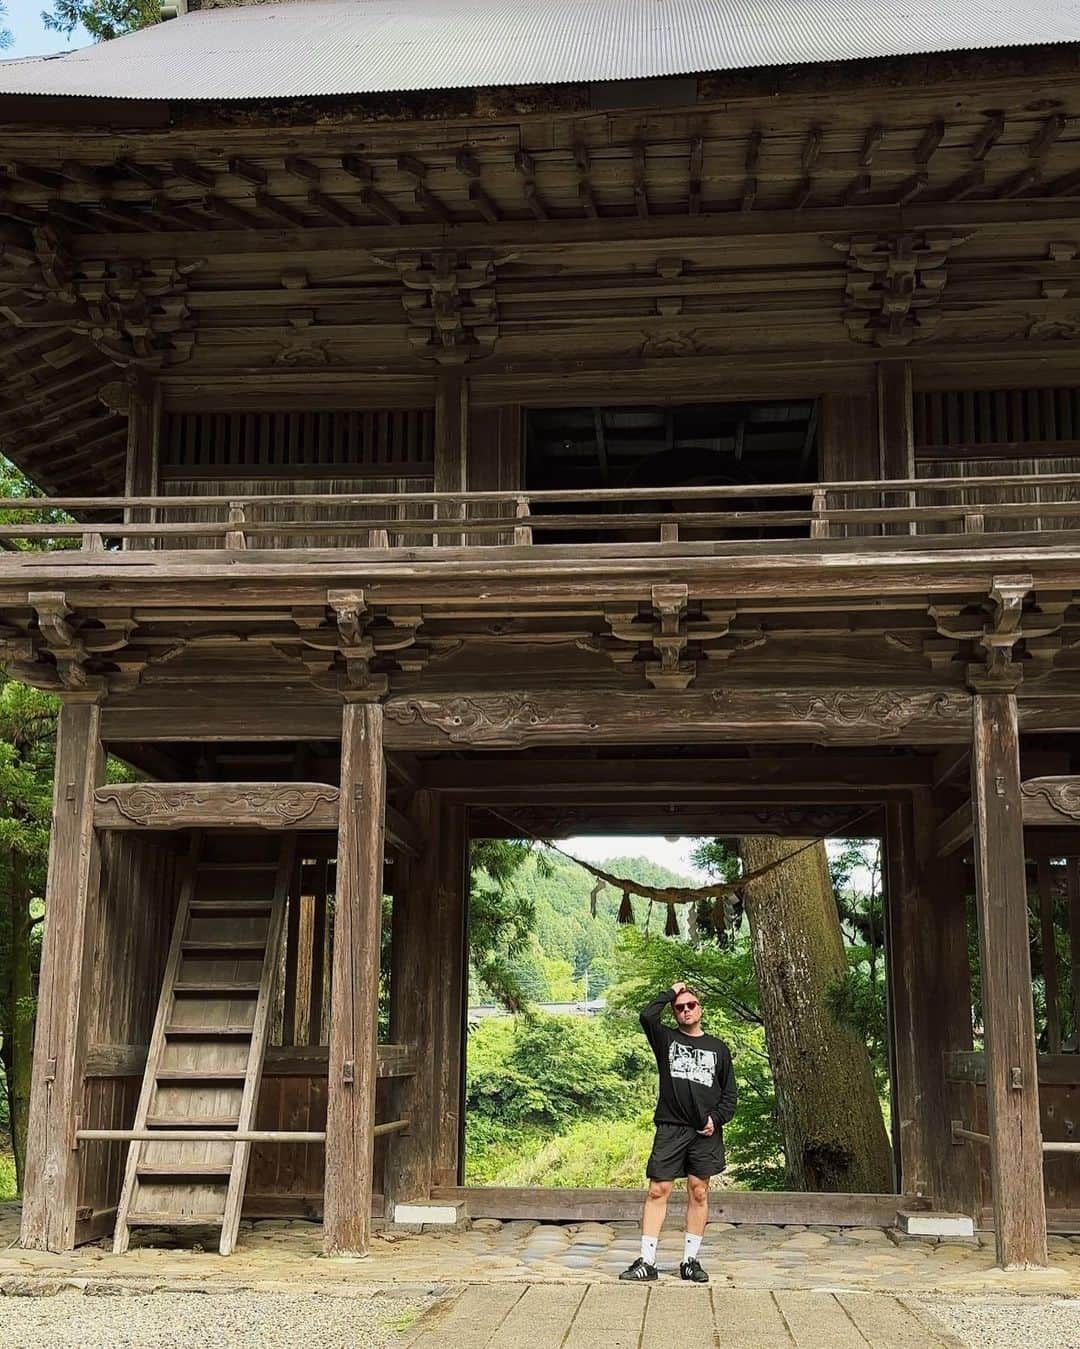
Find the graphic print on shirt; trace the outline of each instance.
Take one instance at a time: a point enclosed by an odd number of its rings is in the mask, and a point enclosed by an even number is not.
[[[715,1074],[717,1055],[714,1051],[694,1048],[673,1040],[669,1047],[669,1069],[671,1078],[687,1080],[703,1086],[709,1086],[713,1084]]]

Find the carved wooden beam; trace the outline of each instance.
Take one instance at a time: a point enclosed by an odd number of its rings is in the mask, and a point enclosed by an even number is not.
[[[171,829],[227,826],[270,829],[337,829],[339,789],[320,783],[198,783],[135,783],[104,786],[95,792],[94,826],[103,829]]]
[[[391,698],[385,705],[388,741],[397,749],[457,745],[516,748],[536,744],[624,742],[629,735],[644,742],[663,743],[680,736],[700,742],[730,740],[786,741],[825,744],[930,744],[963,743],[971,738],[971,698],[960,691],[900,691],[869,688],[833,689],[801,693],[733,688],[710,691],[671,692],[661,703],[642,693],[546,691],[469,696]]]
[[[1024,824],[1035,826],[1053,826],[1080,825],[1080,776],[1037,777],[1023,782],[1021,788]]]

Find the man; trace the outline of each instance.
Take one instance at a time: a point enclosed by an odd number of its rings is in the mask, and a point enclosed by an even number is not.
[[[734,1115],[737,1093],[730,1052],[725,1042],[706,1034],[701,1025],[702,1008],[697,993],[680,982],[651,1002],[640,1014],[640,1021],[656,1057],[659,1074],[659,1097],[654,1119],[656,1134],[646,1170],[650,1185],[644,1208],[640,1256],[619,1277],[625,1281],[656,1281],[656,1250],[674,1180],[686,1176],[688,1197],[686,1232],[680,1278],[702,1284],[709,1280],[697,1257],[707,1220],[710,1177],[724,1170],[723,1127]],[[674,1031],[661,1023],[663,1008],[671,1003],[678,1027]]]

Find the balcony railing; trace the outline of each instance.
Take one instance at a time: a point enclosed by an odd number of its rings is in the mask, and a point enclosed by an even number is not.
[[[293,495],[31,498],[0,500],[0,510],[11,522],[0,525],[0,547],[70,547],[73,540],[89,551],[128,548],[244,550],[289,547],[541,547],[556,542],[584,547],[616,543],[665,544],[799,539],[823,540],[884,535],[1000,534],[1076,528],[1080,517],[1080,474],[1048,474],[984,477],[667,488]]]

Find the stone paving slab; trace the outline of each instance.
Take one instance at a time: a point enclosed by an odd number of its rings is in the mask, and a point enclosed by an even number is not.
[[[881,1294],[846,1296],[823,1292],[776,1292],[703,1288],[667,1288],[662,1285],[613,1287],[605,1284],[560,1288],[528,1285],[473,1285],[445,1309],[429,1314],[406,1343],[408,1349],[529,1349],[739,1349],[894,1349],[908,1345],[923,1349],[947,1349],[960,1343],[943,1330],[936,1331],[894,1297]]]
[[[892,1343],[881,1339],[870,1340],[857,1328],[835,1295],[818,1292],[785,1291],[774,1295],[792,1340],[798,1349],[821,1349],[822,1345],[834,1349],[864,1349],[868,1343]]]

